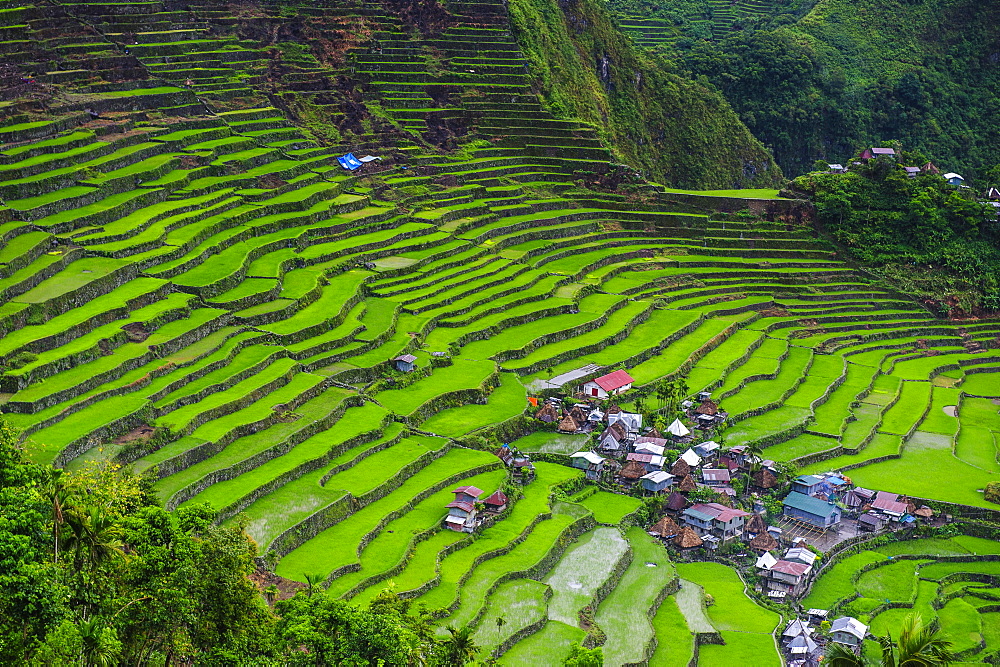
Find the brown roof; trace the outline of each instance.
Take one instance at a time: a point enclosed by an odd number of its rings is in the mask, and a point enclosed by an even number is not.
[[[763,468],[752,474],[752,480],[755,486],[764,489],[770,489],[776,487],[778,484],[778,479],[774,474]]]
[[[766,523],[761,515],[755,513],[747,522],[745,526],[745,531],[752,533],[763,533],[767,531],[767,527]]]
[[[680,548],[693,548],[703,545],[703,541],[690,526],[685,526],[673,540],[673,544]]]
[[[603,438],[609,434],[614,436],[616,440],[620,441],[627,436],[627,432],[621,421],[618,421],[612,424],[602,433],[601,438]]]
[[[770,568],[774,571],[793,576],[800,577],[810,570],[811,566],[802,563],[780,560]]]
[[[686,507],[688,503],[687,499],[677,491],[672,491],[667,500],[667,508],[674,511],[678,511]]]
[[[678,491],[686,492],[693,491],[697,489],[697,485],[695,481],[691,475],[685,475],[681,481],[678,486]]]
[[[588,422],[587,414],[578,406],[576,406],[571,409],[569,415],[576,421],[578,425],[582,425]]]
[[[678,476],[690,476],[692,470],[689,464],[682,459],[678,459],[671,469],[671,474]]]
[[[725,467],[732,471],[738,469],[739,465],[737,461],[729,454],[724,454],[719,457],[718,464],[721,467]]]
[[[926,518],[930,518],[934,515],[934,511],[930,507],[926,506],[922,506],[914,511],[914,515]]]
[[[713,401],[707,398],[699,407],[694,410],[696,414],[714,415],[718,413],[719,409],[718,405]]]
[[[578,431],[578,425],[577,423],[570,414],[566,414],[560,422],[559,421],[558,431],[571,433]]]
[[[636,480],[646,474],[645,468],[639,461],[629,460],[623,467],[619,474],[622,477],[629,480]]]
[[[664,439],[660,432],[655,428],[651,428],[645,435],[645,437],[650,438]]]
[[[680,533],[681,529],[670,517],[664,516],[661,520],[650,529],[650,532],[655,533],[662,537],[671,537]]]
[[[547,403],[536,413],[535,418],[548,423],[551,423],[559,420],[559,414],[555,407],[551,403]]]
[[[622,412],[622,409],[617,405],[612,405],[607,409],[606,413],[607,415],[618,414]]]
[[[769,551],[778,547],[778,543],[776,539],[766,531],[757,534],[749,543],[750,548],[760,551]]]
[[[508,497],[499,490],[495,492],[484,501],[483,500],[484,504],[489,505],[494,505],[499,506],[508,504]]]

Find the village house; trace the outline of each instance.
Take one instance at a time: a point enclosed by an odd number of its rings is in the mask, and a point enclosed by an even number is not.
[[[514,456],[511,466],[511,473],[514,480],[523,485],[529,484],[535,477],[536,473],[535,468],[528,455],[519,454]]]
[[[626,371],[620,370],[594,379],[583,384],[581,391],[584,395],[601,399],[605,399],[613,395],[617,395],[627,391],[632,388],[633,379]]]
[[[906,174],[908,178],[914,178],[921,173],[920,167],[912,166],[904,166],[903,169]]]
[[[508,497],[501,491],[497,490],[483,502],[485,511],[490,513],[497,514],[501,513],[507,508],[509,501]]]
[[[870,505],[875,496],[875,492],[861,487],[855,487],[847,492],[844,497],[844,503],[848,509],[855,511],[861,511],[866,505]]]
[[[792,562],[784,560],[779,560],[766,571],[767,586],[769,597],[782,598],[790,595],[796,597],[802,594],[807,587],[812,570],[812,566],[797,562]]]
[[[822,478],[812,475],[803,475],[792,481],[792,492],[804,494],[810,496],[814,495],[820,491],[824,482]]]
[[[668,497],[666,504],[666,509],[673,512],[679,512],[685,508],[688,504],[687,498],[676,490],[673,490]]]
[[[783,500],[783,515],[793,518],[819,528],[826,529],[838,525],[841,520],[841,509],[835,504],[802,493],[792,492]]]
[[[943,178],[951,185],[956,187],[960,187],[964,185],[965,180],[962,176],[954,172],[950,172],[943,175]]]
[[[896,158],[897,154],[893,148],[870,147],[863,150],[859,157],[863,160],[869,160],[881,157],[885,157]]]
[[[535,414],[535,418],[546,423],[557,423],[560,419],[559,412],[556,407],[552,402],[546,402],[544,406]]]
[[[765,571],[769,570],[777,562],[777,558],[767,551],[758,558],[755,564],[755,568]]]
[[[418,358],[411,354],[404,354],[394,358],[393,361],[396,369],[402,372],[410,372],[416,369],[415,363]]]
[[[712,537],[723,542],[741,536],[746,519],[750,514],[741,510],[730,508],[717,503],[698,503],[681,512],[682,521],[693,528],[702,538]]]
[[[724,422],[728,417],[728,413],[721,411],[716,403],[709,398],[705,398],[696,408],[689,412],[689,416],[694,419],[698,427],[702,429],[707,429]]]
[[[813,567],[818,556],[807,548],[803,547],[791,547],[785,552],[784,560],[791,562],[796,562],[811,566]]]
[[[780,546],[776,540],[768,531],[757,533],[748,543],[749,548],[761,552],[768,552]]]
[[[668,435],[676,442],[687,441],[690,431],[679,419],[675,419],[667,428]]]
[[[682,460],[689,465],[692,469],[698,467],[702,462],[701,457],[691,449],[688,449],[680,455],[679,460]]]
[[[638,462],[643,465],[647,472],[662,470],[666,459],[662,456],[651,454],[633,452],[626,456],[626,462]]]
[[[860,531],[869,532],[876,532],[881,530],[888,524],[888,518],[874,511],[869,511],[859,516],[857,526]]]
[[[713,441],[707,441],[697,445],[693,448],[696,454],[703,459],[708,459],[718,455],[719,444]]]
[[[860,646],[863,642],[868,632],[869,627],[852,617],[842,617],[832,621],[830,633],[830,637],[832,641],[848,646],[855,647]]]
[[[628,486],[634,484],[647,473],[645,466],[639,461],[630,460],[626,462],[619,472],[618,475],[622,484]]]
[[[473,532],[478,523],[476,504],[483,491],[473,486],[464,486],[454,489],[455,499],[446,506],[449,512],[445,519],[445,527],[457,532],[464,532],[469,533]]]
[[[666,447],[655,442],[640,442],[643,440],[655,440],[651,439],[641,438],[636,441],[634,451],[636,453],[651,454],[662,457]]]
[[[658,537],[662,539],[670,539],[679,534],[681,530],[679,526],[675,523],[673,519],[667,516],[665,516],[651,528],[649,532],[650,536]]]
[[[628,433],[622,421],[614,422],[604,430],[599,437],[598,441],[599,449],[605,452],[612,453],[616,453],[626,449],[628,442]]]
[[[638,438],[642,427],[642,415],[635,413],[631,413],[620,411],[612,413],[609,409],[607,416],[609,426],[620,423],[627,433],[630,442]]]
[[[684,526],[674,538],[673,545],[680,549],[688,549],[703,546],[704,540],[689,526]]]
[[[590,480],[599,480],[604,469],[605,459],[594,452],[587,451],[585,452],[577,452],[571,455],[570,458],[572,467],[584,470],[586,471],[586,478]]]
[[[986,193],[986,199],[993,201],[1000,201],[1000,189],[994,187],[990,187]]]
[[[721,468],[723,469],[702,469],[702,481],[706,486],[715,487],[726,486],[730,484],[731,480],[729,469]]]
[[[563,433],[576,433],[579,429],[579,425],[569,412],[567,412],[560,421],[557,427],[557,431]]]
[[[940,174],[940,169],[933,164],[933,163],[929,161],[920,167],[921,171],[927,173],[938,175]]]
[[[847,173],[848,170],[842,165],[838,163],[827,163],[829,173]]]
[[[652,493],[660,493],[666,490],[673,484],[674,476],[668,473],[661,471],[654,471],[644,475],[640,478],[643,489]]]
[[[677,477],[683,477],[691,475],[693,469],[683,458],[679,458],[670,469],[670,472]]]
[[[495,452],[496,456],[503,462],[505,466],[509,467],[513,464],[514,456],[513,452],[507,444],[504,444]]]
[[[766,468],[762,468],[751,474],[751,481],[754,487],[764,490],[769,490],[777,487],[779,482],[775,474]]]

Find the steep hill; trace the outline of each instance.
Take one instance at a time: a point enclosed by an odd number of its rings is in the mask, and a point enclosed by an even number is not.
[[[720,89],[757,137],[772,149],[780,165],[791,176],[808,170],[816,159],[843,160],[858,146],[889,139],[901,140],[905,147],[938,156],[949,168],[973,178],[1000,161],[1000,118],[994,94],[1000,84],[1000,35],[995,18],[1000,7],[997,1],[947,0],[940,2],[876,2],[872,0],[821,0],[802,18],[786,26],[750,23],[741,31],[714,34],[714,39],[683,39],[671,41],[670,56],[684,70],[706,77]]]

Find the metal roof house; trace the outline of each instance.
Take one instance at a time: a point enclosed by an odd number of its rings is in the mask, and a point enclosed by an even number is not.
[[[662,471],[653,471],[641,477],[640,482],[645,490],[654,493],[658,493],[667,490],[673,484],[674,476],[669,473]]]
[[[618,370],[594,379],[583,384],[581,388],[582,393],[588,396],[603,399],[622,393],[631,389],[634,381],[630,375],[623,370]]]
[[[857,646],[861,644],[868,632],[869,627],[852,617],[842,617],[833,621],[830,632],[830,636],[832,641],[850,646]]]
[[[585,470],[587,479],[595,480],[599,479],[602,472],[603,472],[605,459],[594,452],[586,451],[588,452],[576,452],[570,456],[572,467]]]
[[[395,368],[402,372],[410,372],[414,370],[417,357],[411,354],[406,354],[395,357],[393,361]]]
[[[840,508],[834,504],[802,493],[792,492],[783,500],[783,515],[793,518],[823,529],[838,525],[841,520],[842,513]]]

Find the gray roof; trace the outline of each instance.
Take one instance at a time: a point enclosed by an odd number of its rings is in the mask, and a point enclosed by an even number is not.
[[[839,510],[836,506],[820,499],[800,493],[792,492],[783,500],[783,504],[813,515],[823,517],[827,517],[834,514]]]

